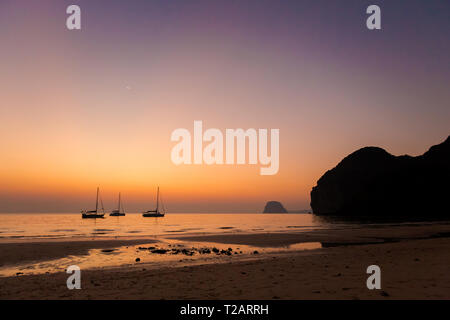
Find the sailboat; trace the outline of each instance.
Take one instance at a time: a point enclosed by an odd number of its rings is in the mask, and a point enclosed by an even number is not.
[[[160,199],[159,191],[159,187],[158,185],[157,194],[157,201],[156,210],[151,210],[144,212],[143,213],[143,217],[163,217],[165,216],[165,212],[163,204],[162,205],[163,211],[162,213],[159,209],[159,197]]]
[[[118,209],[113,210],[110,214],[110,216],[125,216],[125,211],[124,213],[123,206],[121,204],[121,195],[119,192],[119,196]]]
[[[96,209],[91,211],[82,210],[81,213],[82,213],[82,217],[83,219],[90,218],[104,218],[104,213],[103,203],[101,199],[102,211],[103,213],[98,213],[99,189],[100,188],[97,188],[96,207]]]

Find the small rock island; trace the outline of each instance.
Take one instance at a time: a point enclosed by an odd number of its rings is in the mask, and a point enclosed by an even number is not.
[[[288,213],[288,212],[283,206],[280,202],[276,201],[268,201],[265,206],[263,213]]]

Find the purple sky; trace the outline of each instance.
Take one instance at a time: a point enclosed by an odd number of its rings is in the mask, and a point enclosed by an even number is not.
[[[349,153],[366,145],[380,146],[395,154],[420,154],[449,136],[450,30],[450,1],[264,1],[193,1],[189,0],[113,1],[18,1],[2,0],[0,4],[0,60],[2,64],[0,116],[3,121],[0,131],[0,146],[4,160],[0,169],[0,212],[21,211],[77,211],[91,199],[97,185],[102,186],[111,204],[119,191],[128,196],[130,211],[137,210],[146,204],[158,183],[166,193],[173,211],[260,211],[266,200],[281,200],[288,208],[300,209],[309,207],[309,192],[319,177]],[[227,128],[280,128],[280,171],[276,176],[260,178],[257,167],[175,167],[170,160],[170,132],[179,127],[192,128],[193,120],[203,120],[206,127]],[[82,31],[69,31],[65,28],[66,6],[77,3],[82,9]],[[366,7],[371,4],[380,5],[382,12],[382,30],[370,31],[366,28]]]

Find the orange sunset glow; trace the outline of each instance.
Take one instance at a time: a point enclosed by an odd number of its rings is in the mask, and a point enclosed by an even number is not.
[[[321,175],[353,150],[368,145],[377,145],[394,154],[419,154],[448,135],[449,102],[448,74],[439,62],[442,54],[434,50],[433,39],[424,39],[420,47],[404,38],[382,35],[369,39],[363,29],[355,35],[343,31],[337,44],[330,32],[334,26],[324,23],[319,27],[307,16],[293,17],[282,12],[269,18],[279,22],[269,29],[262,12],[251,13],[213,5],[181,12],[167,8],[160,18],[156,9],[132,16],[123,16],[115,5],[106,13],[99,3],[86,3],[87,13],[83,31],[69,32],[60,26],[64,4],[48,1],[27,4],[8,1],[0,5],[0,27],[2,71],[0,101],[0,146],[2,153],[0,171],[0,212],[76,212],[93,201],[97,185],[101,188],[105,205],[111,207],[120,191],[129,212],[136,212],[155,201],[155,187],[160,186],[169,212],[260,212],[267,200],[280,200],[291,210],[309,209],[309,192]],[[171,133],[179,127],[193,131],[193,120],[202,120],[205,128],[280,129],[280,166],[277,175],[263,177],[259,173],[260,165],[173,165],[169,154],[175,143],[170,140]],[[406,57],[397,48],[398,42],[422,54]],[[411,68],[431,50],[427,67]],[[375,54],[372,49],[381,43],[388,49]],[[214,21],[205,17],[212,12],[216,14]],[[337,14],[324,10],[323,15]]]

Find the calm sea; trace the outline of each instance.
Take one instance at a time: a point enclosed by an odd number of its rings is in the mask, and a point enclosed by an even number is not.
[[[81,214],[0,214],[0,241],[5,242],[17,240],[62,239],[91,238],[109,238],[113,237],[128,238],[176,234],[202,234],[243,232],[247,233],[287,231],[298,231],[324,228],[328,224],[311,214],[186,214],[168,214],[162,218],[145,218],[140,214],[128,214],[123,217],[113,217],[107,216],[103,219],[81,219]]]
[[[104,219],[81,219],[81,214],[0,214],[0,242],[6,243],[17,242],[32,242],[48,240],[119,239],[129,239],[140,238],[152,241],[136,245],[114,245],[110,248],[89,249],[85,254],[71,255],[49,260],[25,261],[11,264],[7,261],[0,261],[0,277],[5,276],[62,272],[70,265],[76,265],[83,269],[91,269],[127,266],[139,268],[143,265],[147,268],[157,268],[209,263],[218,263],[238,260],[257,259],[262,256],[283,254],[292,251],[320,249],[322,244],[318,242],[297,243],[280,247],[255,247],[250,245],[198,242],[174,238],[166,236],[186,234],[199,235],[205,234],[287,232],[300,232],[318,229],[347,228],[357,228],[359,223],[327,222],[311,214],[168,214],[163,218],[145,218],[140,214],[128,214],[124,217],[112,217],[108,216]],[[190,250],[207,247],[211,250],[215,247],[221,250],[234,249],[233,255],[215,254],[200,254],[197,250],[191,256],[177,252],[173,253],[174,248]],[[143,248],[151,247],[165,250],[166,254],[158,254]],[[256,249],[260,254],[253,254]]]

